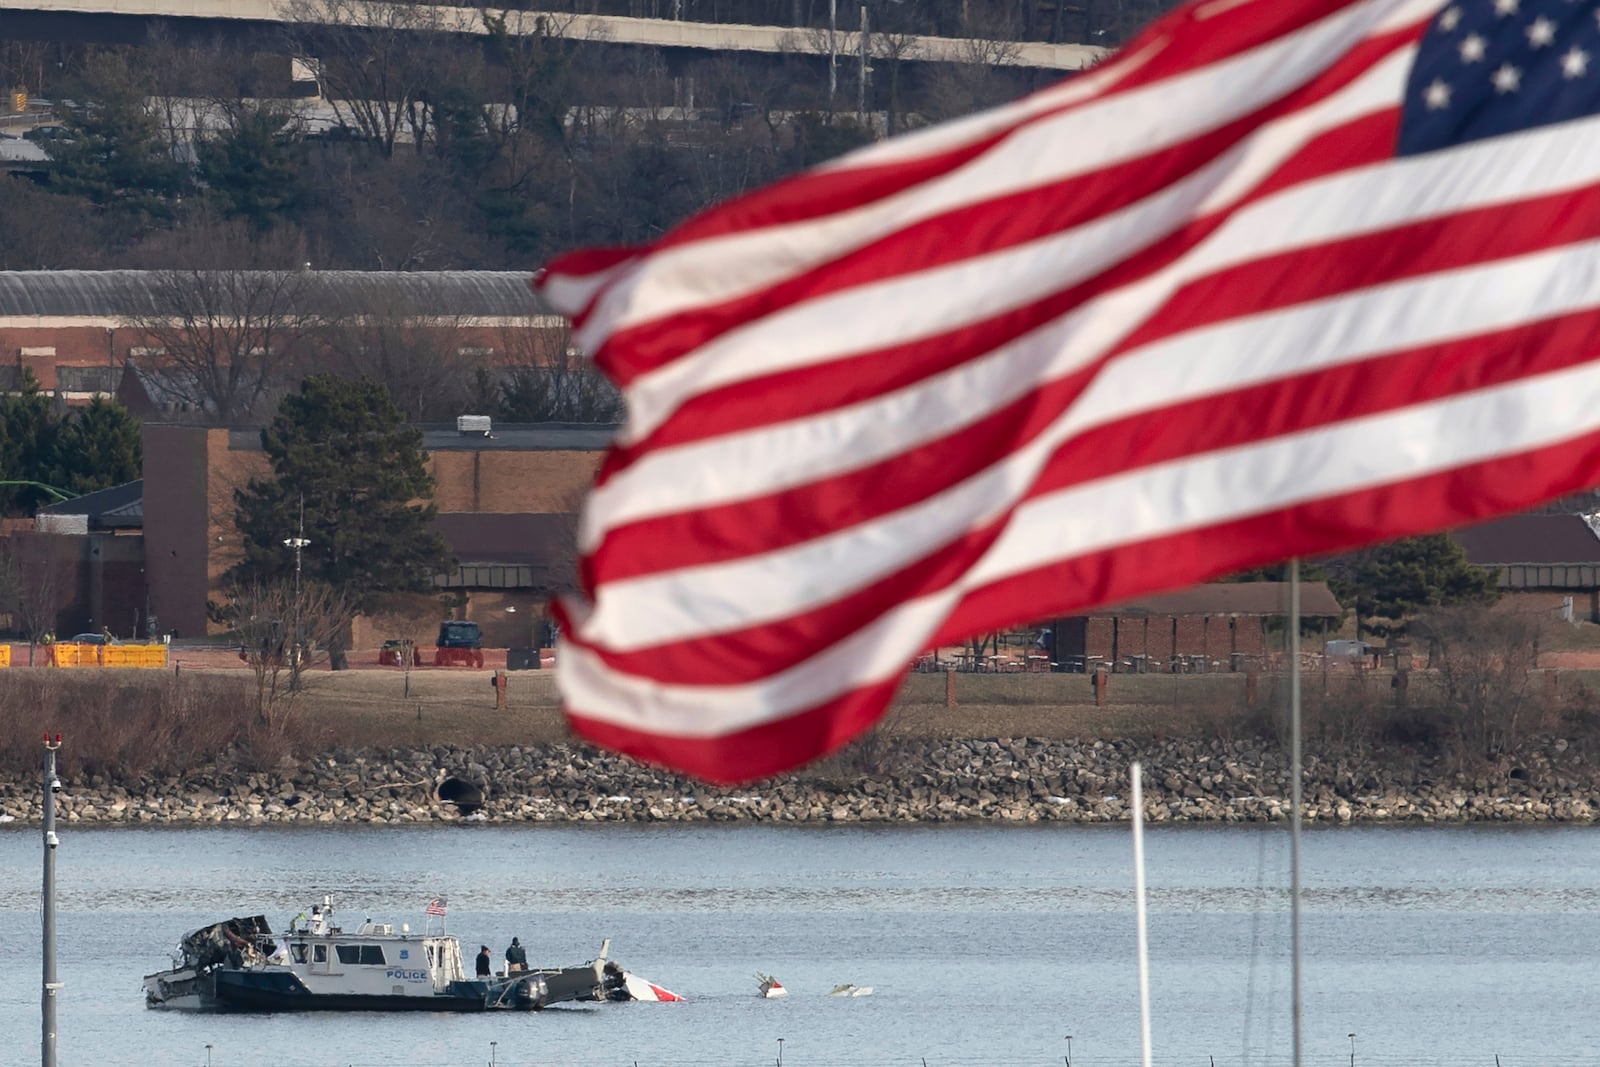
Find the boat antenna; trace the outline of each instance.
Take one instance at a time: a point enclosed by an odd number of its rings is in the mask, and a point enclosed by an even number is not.
[[[1144,853],[1143,848],[1143,824],[1142,765],[1136,760],[1130,767],[1137,943],[1137,951],[1142,1067],[1151,1067],[1152,1058],[1148,971],[1148,957]]]

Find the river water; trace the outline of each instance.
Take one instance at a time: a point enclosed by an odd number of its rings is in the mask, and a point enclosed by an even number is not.
[[[1069,1045],[1074,1067],[1127,1067],[1140,1059],[1130,835],[1118,828],[439,827],[435,828],[63,830],[59,858],[60,1064],[348,1065],[567,1064],[666,1067],[713,1064],[790,1066],[1064,1064]],[[1415,828],[1312,830],[1305,839],[1305,1063],[1336,1067],[1359,1066],[1448,1064],[1519,1067],[1593,1063],[1600,1036],[1600,828]],[[139,979],[162,966],[181,933],[226,916],[263,913],[277,926],[328,892],[346,919],[422,923],[425,900],[444,894],[468,955],[486,941],[497,957],[516,934],[539,965],[589,960],[605,936],[627,968],[689,998],[686,1003],[565,1006],[534,1014],[188,1016],[145,1009]],[[1177,1065],[1284,1065],[1291,1060],[1287,837],[1281,830],[1156,828],[1147,835],[1155,1063]],[[39,1062],[39,832],[10,827],[0,843],[0,1064]],[[757,969],[777,975],[793,994],[780,1002],[755,997]],[[844,1000],[823,994],[839,982],[874,987],[874,995]]]

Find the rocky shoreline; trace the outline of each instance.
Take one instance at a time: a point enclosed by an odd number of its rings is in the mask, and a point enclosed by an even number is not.
[[[1128,818],[1127,767],[1136,758],[1146,767],[1146,816],[1151,823],[1269,823],[1289,816],[1287,763],[1278,747],[1267,743],[1182,740],[1143,742],[1016,740],[899,740],[861,747],[801,773],[735,789],[712,787],[577,744],[487,749],[454,748],[338,751],[271,772],[222,773],[214,768],[126,780],[103,775],[64,781],[57,816],[65,825],[175,825],[436,824],[472,819],[495,823],[667,822],[844,823],[1107,823]],[[1600,813],[1600,777],[1576,744],[1548,738],[1493,767],[1459,770],[1432,760],[1308,756],[1304,817],[1314,823],[1593,822]],[[0,778],[0,822],[38,825],[41,804],[36,774]],[[466,796],[464,805],[440,797]]]

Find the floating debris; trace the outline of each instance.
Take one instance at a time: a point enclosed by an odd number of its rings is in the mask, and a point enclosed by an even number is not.
[[[788,991],[777,979],[757,971],[756,975],[759,985],[759,996],[769,999],[787,997]]]

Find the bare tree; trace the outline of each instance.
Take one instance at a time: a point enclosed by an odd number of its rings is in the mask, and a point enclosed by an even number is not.
[[[317,333],[317,360],[320,368],[354,379],[366,378],[384,384],[396,404],[411,422],[435,421],[452,418],[464,412],[472,381],[472,368],[481,354],[471,342],[465,319],[457,316],[424,315],[405,303],[389,300],[364,306],[359,314],[350,314],[325,324]]]
[[[304,672],[324,658],[354,614],[346,597],[325,584],[309,582],[300,585],[289,579],[234,588],[221,614],[240,643],[241,654],[254,676],[255,709],[259,723],[274,735],[282,735],[295,710]]]
[[[401,131],[407,130],[418,147],[426,137],[427,109],[420,104],[429,82],[439,76],[446,25],[443,7],[418,3],[368,3],[363,0],[288,0],[284,8],[292,54],[318,70],[323,91],[342,123],[375,146],[384,156],[392,156]]]
[[[1438,609],[1413,623],[1412,634],[1429,641],[1432,664],[1437,670],[1441,696],[1454,717],[1463,750],[1490,759],[1515,750],[1524,727],[1539,713],[1530,691],[1541,644],[1542,619],[1532,616],[1495,611],[1480,605]]]
[[[235,425],[256,416],[275,390],[285,385],[301,341],[321,319],[306,306],[314,275],[305,270],[195,269],[158,270],[127,280],[120,294],[123,321],[143,335],[149,367],[162,375],[162,389],[170,399],[204,414],[219,425]]]
[[[70,564],[52,551],[53,544],[48,535],[21,533],[0,540],[0,602],[11,615],[15,628],[26,636],[29,644],[28,665],[33,665],[35,649],[54,629],[71,591]]]
[[[1003,38],[996,31],[985,31],[988,35],[982,38],[963,39],[956,61],[934,64],[930,70],[925,117],[931,122],[945,121],[1005,102],[1016,97],[1023,87],[1015,65],[1021,48],[1015,41]]]
[[[620,420],[624,412],[622,397],[615,387],[571,342],[569,329],[539,330],[530,325],[504,327],[502,343],[511,365],[500,387],[500,411],[509,422],[544,422],[610,423]]]

